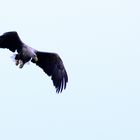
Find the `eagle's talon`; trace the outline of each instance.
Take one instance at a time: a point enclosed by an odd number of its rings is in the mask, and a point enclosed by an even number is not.
[[[21,60],[19,60],[19,64],[22,64],[24,62]]]
[[[19,64],[19,60],[16,60],[15,65],[18,66]]]
[[[24,64],[22,60],[19,60],[19,68],[23,68]]]
[[[19,68],[23,68],[23,65],[19,65]]]

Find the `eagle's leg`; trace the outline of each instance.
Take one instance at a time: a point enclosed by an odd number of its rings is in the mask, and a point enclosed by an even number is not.
[[[19,64],[19,68],[23,68],[24,64],[25,63],[21,60],[18,60]]]
[[[25,63],[25,61],[24,63],[22,59],[21,61],[21,55],[20,54],[16,54],[15,59],[15,65],[18,66],[19,64],[19,68],[23,68],[23,67]]]
[[[19,64],[20,56],[21,55],[17,54],[15,56],[15,65],[18,66]]]

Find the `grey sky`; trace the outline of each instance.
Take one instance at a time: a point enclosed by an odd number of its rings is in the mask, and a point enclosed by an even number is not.
[[[69,82],[66,90],[61,94],[56,94],[51,79],[38,67],[30,63],[22,69],[18,69],[11,58],[12,53],[7,50],[0,50],[0,82],[1,86],[0,91],[0,139],[3,140],[52,140],[78,140],[126,140],[140,140],[140,115],[139,111],[140,105],[140,56],[140,11],[139,7],[140,3],[138,0],[118,0],[114,1],[110,0],[100,0],[96,1],[84,0],[70,0],[72,1],[56,0],[51,1],[41,0],[37,1],[31,0],[26,0],[22,1],[16,0],[11,1],[5,0],[1,2],[0,15],[0,34],[9,31],[16,30],[19,34],[22,40],[30,46],[38,50],[56,52],[60,55],[63,60],[69,76]]]

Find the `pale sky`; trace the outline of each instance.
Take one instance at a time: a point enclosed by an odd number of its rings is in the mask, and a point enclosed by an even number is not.
[[[5,0],[1,2],[0,11],[0,34],[9,31],[17,31],[24,42],[35,49],[43,51],[56,52],[61,56],[69,76],[69,82],[66,89],[60,94],[56,94],[51,79],[38,67],[31,63],[26,65],[22,70],[16,67],[11,57],[13,53],[7,50],[0,50],[0,136],[0,140],[89,140],[140,140],[140,7],[140,2],[137,0],[95,0],[72,0],[68,1],[62,0],[54,0],[50,1],[42,0],[26,0],[22,1],[16,0],[11,1]]]

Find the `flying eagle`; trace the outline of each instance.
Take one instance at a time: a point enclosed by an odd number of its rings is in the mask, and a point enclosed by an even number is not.
[[[63,63],[61,59],[58,54],[54,53],[46,52],[41,52],[30,47],[21,41],[21,40],[17,32],[15,31],[10,31],[12,32],[7,32],[0,36],[0,48],[6,48],[13,52],[16,52],[15,56],[14,54],[15,63],[18,67],[19,64],[19,68],[23,68],[24,64],[25,64],[30,61],[34,63],[41,68],[42,68],[45,73],[46,73],[49,77],[50,75],[53,82],[54,87],[55,85],[56,91],[57,93],[62,92],[62,90],[66,88],[66,85],[68,81],[68,77]]]

